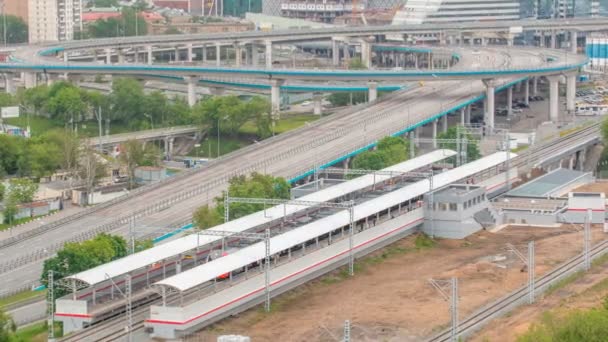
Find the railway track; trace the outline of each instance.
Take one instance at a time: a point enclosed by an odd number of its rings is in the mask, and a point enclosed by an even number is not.
[[[512,293],[484,307],[458,324],[458,336],[469,334],[474,332],[493,319],[508,312],[520,304],[525,303],[528,298],[528,293],[527,286],[523,286]],[[561,266],[553,270],[536,280],[535,291],[538,294],[558,280],[573,273],[581,268],[584,256],[580,254],[563,263]],[[608,239],[591,248],[590,254],[591,260],[608,252]],[[451,341],[451,330],[449,329],[430,339],[429,342],[447,342]]]

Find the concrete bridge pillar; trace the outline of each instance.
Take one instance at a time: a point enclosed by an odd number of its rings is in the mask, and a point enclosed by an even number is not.
[[[571,155],[568,162],[569,162],[569,167],[567,167],[571,170],[574,170],[575,162],[575,155]]]
[[[513,98],[513,86],[509,86],[507,89],[507,108],[508,116],[511,116],[513,112],[512,108]]]
[[[577,41],[578,39],[577,31],[570,31],[570,48],[571,52],[576,54],[578,51]]]
[[[98,52],[97,50],[93,50],[93,62],[96,63],[97,63],[98,59]]]
[[[539,36],[539,46],[541,47],[545,47],[545,32],[541,30]]]
[[[176,62],[180,61],[180,50],[179,46],[176,46],[174,50],[174,61]]]
[[[420,127],[416,127],[412,132],[413,138],[415,142],[415,147],[419,147],[420,145],[420,143],[418,139],[420,136]]]
[[[471,120],[471,105],[469,105],[466,107],[465,124],[470,124]]]
[[[377,86],[378,86],[377,82],[369,82],[368,85],[368,102],[373,102],[377,100]]]
[[[235,56],[235,61],[236,67],[240,67],[242,63],[242,47],[238,44],[234,44]]]
[[[372,56],[371,45],[368,41],[362,40],[361,43],[361,59],[366,68],[370,69],[372,66]]]
[[[447,114],[442,117],[442,130],[444,133],[447,132],[448,128],[448,116]]]
[[[570,74],[566,75],[566,103],[567,111],[570,113],[574,114],[575,110],[576,85],[576,74],[572,73],[574,74]]]
[[[106,59],[105,63],[108,64],[112,64],[112,50],[108,48],[106,50],[105,48]]]
[[[146,52],[147,56],[146,60],[148,65],[152,65],[153,63],[153,48],[151,45],[147,45],[149,46],[146,46]]]
[[[170,160],[172,156],[174,149],[174,142],[175,138],[173,137],[168,137],[166,143],[165,142],[167,156]]]
[[[314,93],[313,94],[313,110],[314,115],[318,115],[321,116],[322,114],[322,102],[323,96],[322,98],[322,93],[316,92]]]
[[[139,50],[138,48],[134,48],[134,63],[139,63]]]
[[[202,48],[202,60],[203,64],[207,63],[207,49],[206,45],[203,45]]]
[[[339,41],[336,39],[332,39],[332,65],[334,66],[338,66],[340,63],[340,48],[339,50],[340,45],[340,41]]]
[[[272,69],[272,41],[269,40],[265,42],[265,63],[266,69]]]
[[[551,32],[550,41],[550,47],[553,49],[557,48],[556,47],[556,33],[553,29]]]
[[[259,63],[259,56],[258,45],[254,44],[252,44],[251,49],[251,65],[254,67],[258,67]]]
[[[216,46],[216,66],[219,67],[221,66],[221,43],[216,43],[215,48]]]
[[[14,74],[12,73],[4,73],[5,85],[5,92],[9,94],[13,95],[17,92],[16,91],[14,80]]]
[[[427,68],[429,69],[433,69],[433,60],[432,53],[430,52],[428,52],[427,59],[428,57],[427,64],[428,64]]]
[[[466,113],[466,111],[464,107],[462,109],[461,107],[460,114],[460,123],[463,127],[465,125],[466,117],[465,119]]]
[[[532,78],[533,83],[532,92],[533,95],[537,95],[538,93],[538,76],[536,76]]]
[[[280,113],[280,88],[281,86],[284,82],[284,80],[276,79],[271,79],[271,105],[272,115]]]
[[[577,152],[577,167],[576,165],[577,170],[582,171],[584,170],[584,166],[586,155],[586,149],[584,149],[582,150]]]
[[[124,64],[125,60],[123,51],[121,50],[123,49],[117,49],[118,63],[120,64]]]
[[[28,89],[33,88],[37,86],[37,74],[34,72],[25,72],[24,75],[24,80],[25,88]]]
[[[483,82],[486,87],[486,98],[487,106],[484,117],[484,121],[486,126],[490,129],[494,127],[495,105],[495,89],[496,83],[494,79],[484,79]]]
[[[187,46],[187,60],[189,63],[193,62],[193,43],[188,43]]]
[[[432,121],[432,134],[433,144],[433,148],[437,148],[437,140],[436,142],[437,136],[437,132],[438,120],[436,119]]]
[[[549,101],[549,112],[550,120],[555,123],[559,120],[559,81],[561,77],[558,74],[553,76],[546,76],[549,81],[550,90]]]
[[[488,38],[485,37],[481,37],[481,45],[483,46],[487,46],[488,42]]]
[[[531,80],[527,79],[524,82],[524,103],[529,106],[530,87],[529,82]]]
[[[187,97],[188,103],[190,107],[194,106],[196,103],[197,98],[196,95],[196,86],[198,82],[198,77],[192,76],[183,77],[187,84]]]

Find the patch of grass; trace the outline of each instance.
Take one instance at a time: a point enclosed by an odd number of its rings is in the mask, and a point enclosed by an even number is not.
[[[25,217],[27,218],[22,218],[13,220],[11,224],[3,223],[0,224],[0,231],[5,230],[10,228],[21,224],[26,223],[35,219],[35,216],[34,218],[30,217]]]
[[[436,240],[432,239],[424,233],[421,233],[416,236],[415,243],[416,249],[420,250],[432,248],[436,246]]]
[[[529,145],[521,145],[516,148],[512,149],[511,148],[511,152],[516,153],[523,151],[529,148]]]
[[[47,322],[41,322],[35,324],[29,325],[20,329],[18,329],[14,336],[9,339],[9,342],[47,342]],[[59,322],[55,322],[55,337],[62,337],[62,324]]]
[[[578,271],[568,276],[549,286],[548,288],[545,292],[545,296],[548,296],[552,294],[558,290],[561,289],[574,282],[585,273],[582,271]]]
[[[218,156],[217,149],[218,147],[217,136],[208,138],[200,143],[200,147],[194,149],[190,152],[190,156],[193,156],[207,158],[217,158]],[[231,152],[253,143],[253,141],[248,141],[244,139],[229,137],[220,136],[220,156]]]
[[[52,130],[65,128],[65,123],[60,120],[55,120],[45,117],[29,115],[29,119],[25,115],[18,118],[13,118],[5,119],[6,123],[26,129],[29,120],[29,123],[32,136],[38,136]],[[86,121],[78,124],[78,131],[80,135],[87,137],[95,137],[99,135],[98,126],[98,121]],[[110,124],[110,134],[126,133],[132,131],[131,129],[119,122],[115,122]],[[103,128],[105,133],[105,125]]]
[[[46,295],[46,290],[41,291],[25,291],[21,292],[9,297],[0,298],[0,308],[10,305],[18,303],[32,298],[37,297],[44,298]]]
[[[291,115],[289,116],[283,116],[275,125],[275,134],[280,134],[291,130],[296,129],[302,126],[307,122],[312,122],[318,119],[320,117],[316,115]],[[250,121],[246,123],[239,129],[239,133],[242,134],[254,136],[257,135],[257,129],[254,121]]]

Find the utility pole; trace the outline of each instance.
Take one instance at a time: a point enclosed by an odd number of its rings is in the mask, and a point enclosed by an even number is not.
[[[47,292],[47,316],[48,314],[47,323],[47,332],[48,330],[47,340],[50,342],[55,341],[54,334],[55,336],[54,327],[54,273],[53,269],[48,271]]]
[[[132,309],[132,296],[131,292],[132,292],[131,276],[127,274],[125,277],[125,290],[126,304],[126,308],[128,336],[128,342],[133,342],[132,330],[133,326]]]
[[[345,320],[344,325],[344,331],[343,342],[350,342],[351,340],[351,325],[350,320]]]
[[[452,277],[451,280],[439,280],[429,279],[429,283],[437,290],[444,300],[450,303],[451,321],[452,326],[451,329],[451,336],[450,340],[453,342],[458,342],[459,338],[459,325],[458,308],[459,304],[458,293],[458,280],[456,277]],[[445,289],[450,286],[450,291]]]
[[[529,252],[527,257],[522,254],[515,246],[509,243],[507,245],[507,249],[517,256],[522,262],[526,265],[528,273],[528,294],[529,304],[533,304],[535,300],[535,246],[534,241],[529,241],[527,251]]]
[[[134,254],[135,252],[135,231],[134,233],[135,227],[135,218],[133,215],[129,221],[129,239],[130,253],[128,254]]]
[[[584,268],[587,272],[591,267],[590,253],[591,243],[591,230],[592,210],[587,208],[587,210],[584,227]]]

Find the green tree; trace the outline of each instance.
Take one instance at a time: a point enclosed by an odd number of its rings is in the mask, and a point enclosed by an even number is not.
[[[32,138],[28,145],[28,151],[29,171],[32,176],[39,178],[52,175],[61,165],[61,160],[62,152],[59,146],[45,139],[37,138]]]
[[[89,3],[92,7],[110,8],[108,7],[117,7],[120,5],[119,4],[118,0],[94,0]]]
[[[56,256],[45,260],[40,280],[42,284],[47,285],[48,275],[49,270],[53,270],[57,276],[62,278],[68,275],[84,271],[127,255],[127,243],[122,237],[101,233],[93,239],[78,243],[66,243],[62,249],[58,251]],[[60,287],[56,287],[56,296],[61,296],[65,294],[65,290]]]
[[[121,151],[119,158],[127,167],[129,178],[129,186],[133,187],[135,179],[135,169],[139,166],[156,166],[160,165],[160,150],[155,146],[151,144],[145,146],[140,142],[136,140],[130,140],[121,145],[120,151]]]
[[[168,110],[169,106],[167,97],[160,91],[156,91],[144,96],[142,110],[144,114],[148,115],[153,121],[160,125],[162,125],[165,121],[166,116],[170,116]],[[145,121],[145,127],[153,128],[149,119]]]
[[[356,57],[358,58],[351,58],[348,64],[348,69],[353,70],[360,70],[367,69],[367,68],[360,58]]]
[[[272,134],[271,123],[272,125],[271,112],[271,104],[267,99],[257,96],[249,100],[245,105],[246,116],[250,118],[255,118],[255,121],[257,130],[257,134],[260,139],[264,139],[270,137]]]
[[[0,341],[5,342],[10,341],[16,330],[16,325],[9,314],[5,312],[0,308]]]
[[[257,198],[265,198],[290,199],[290,185],[283,177],[275,177],[254,172],[248,177],[244,175],[233,177],[229,182],[228,194],[232,197]],[[262,210],[265,206],[262,204],[238,203],[230,203],[230,219],[238,218]],[[224,195],[215,199],[216,203],[216,210],[220,218],[224,216],[224,198],[226,191]]]
[[[334,93],[329,96],[328,99],[333,106],[341,106],[354,105],[367,102],[367,93],[363,92],[353,92],[351,93],[342,92],[338,93]]]
[[[24,203],[28,203],[33,201],[34,196],[38,189],[38,184],[33,182],[31,179],[23,178],[14,178],[9,181],[8,199],[13,201],[18,204]]]
[[[377,149],[373,151],[365,151],[354,158],[353,163],[353,169],[379,170],[401,162],[406,161],[409,157],[410,142],[400,137],[395,137],[387,136],[379,141],[377,145]]]
[[[10,15],[2,15],[0,18],[0,23],[3,23],[0,26],[0,38],[3,44],[3,45],[7,42],[9,44],[28,43],[28,27],[26,23],[20,18],[16,16]],[[4,41],[5,34],[4,31],[4,20],[6,20],[6,42]]]
[[[120,78],[113,80],[111,99],[113,108],[112,115],[112,120],[118,120],[124,123],[128,123],[131,127],[139,125],[139,121],[145,118],[143,110],[146,97],[143,90],[143,86],[136,80],[131,78]]]
[[[33,110],[34,114],[41,114],[49,98],[49,88],[45,85],[41,85],[33,88],[21,90],[18,94],[18,99],[19,97],[21,103],[27,107]]]
[[[93,38],[112,37],[119,37],[128,36],[143,35],[147,35],[147,23],[139,14],[139,9],[130,7],[123,7],[120,17],[116,17],[98,20],[92,23],[88,27],[88,35]]]
[[[19,169],[19,165],[18,163],[20,156],[24,156],[25,139],[21,137],[12,136],[0,134],[0,176],[7,175],[11,175],[17,173]]]
[[[3,202],[4,200],[5,193],[6,189],[5,185],[2,183],[0,183],[0,202]]]
[[[478,145],[475,140],[470,134],[466,133],[461,133],[461,140],[466,138],[467,142],[467,160],[472,161],[480,158],[481,154]],[[455,125],[446,131],[438,134],[437,137],[439,139],[457,139],[458,129]],[[457,142],[444,142],[439,144],[440,148],[456,150],[457,148]]]
[[[169,26],[164,32],[164,34],[169,35],[182,34],[182,32],[178,29],[172,26]]]
[[[69,122],[74,124],[81,121],[88,108],[87,104],[84,99],[85,99],[80,89],[71,85],[70,86],[60,87],[55,94],[52,87],[49,93],[50,97],[47,104],[48,111],[52,118],[64,120],[66,128]]]
[[[183,97],[179,97],[175,96],[168,104],[167,111],[168,117],[166,114],[163,118],[163,124],[170,126],[192,124],[193,121],[192,116],[191,108]]]
[[[225,134],[236,135],[241,126],[250,119],[251,112],[247,110],[246,104],[236,96],[229,96],[213,97],[200,102],[193,108],[193,115],[197,123],[213,128],[211,130],[217,130],[219,124],[220,131]]]
[[[193,221],[195,225],[198,229],[207,229],[222,223],[222,218],[216,210],[212,209],[207,205],[205,205],[198,208],[193,214]]]
[[[136,253],[153,247],[154,245],[154,243],[152,239],[145,239],[143,240],[136,240],[135,243],[135,251]]]

